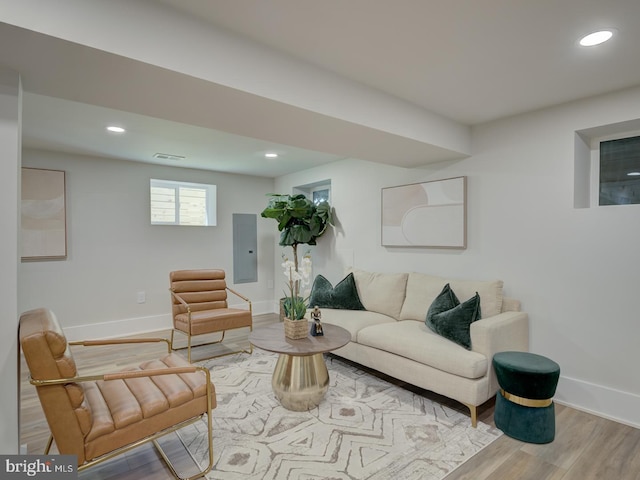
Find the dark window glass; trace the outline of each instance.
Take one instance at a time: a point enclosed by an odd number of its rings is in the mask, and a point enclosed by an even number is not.
[[[609,205],[640,204],[640,136],[600,142],[600,164],[599,195],[599,205]]]

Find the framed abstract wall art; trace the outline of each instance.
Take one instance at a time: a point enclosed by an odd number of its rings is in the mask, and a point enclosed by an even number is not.
[[[452,178],[399,186],[382,188],[382,206],[381,233],[383,246],[396,247],[424,247],[466,249],[466,176]]]
[[[65,259],[67,255],[66,226],[65,171],[28,168],[22,168],[21,230],[22,260],[38,260]]]

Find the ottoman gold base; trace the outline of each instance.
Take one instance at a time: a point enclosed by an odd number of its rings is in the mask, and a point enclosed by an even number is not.
[[[530,399],[518,396],[505,391],[504,389],[500,388],[499,390],[503,397],[513,403],[524,406],[534,408],[540,408],[547,407],[552,404],[552,399]]]

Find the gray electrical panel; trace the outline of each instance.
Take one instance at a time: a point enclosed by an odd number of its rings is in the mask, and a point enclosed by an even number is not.
[[[233,232],[233,282],[236,284],[243,283],[258,282],[257,269],[257,214],[232,214]]]

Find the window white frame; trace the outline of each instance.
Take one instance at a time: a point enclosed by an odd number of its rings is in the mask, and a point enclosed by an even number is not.
[[[216,205],[217,185],[156,179],[150,179],[150,221],[152,225],[212,226],[217,225]]]
[[[311,199],[315,204],[319,203],[314,197],[316,192],[326,192],[327,196],[326,201],[331,204],[331,190],[330,185],[323,185],[323,186],[312,188],[310,192]]]
[[[327,190],[328,192],[328,201],[331,205],[331,180],[322,180],[324,181],[315,182],[310,184],[302,185],[297,186],[292,189],[292,194],[302,194],[312,201],[313,201],[313,192]]]
[[[600,170],[600,142],[604,141],[636,136],[640,135],[640,118],[622,122],[592,127],[574,131],[574,208],[613,208],[608,205],[599,206]],[[629,205],[623,205],[614,207],[629,207]]]
[[[615,205],[600,205],[600,146],[601,142],[612,140],[618,140],[627,138],[640,136],[640,130],[636,130],[632,131],[628,131],[591,138],[590,146],[591,150],[591,163],[590,200],[590,205],[592,208],[605,206],[610,207]]]

